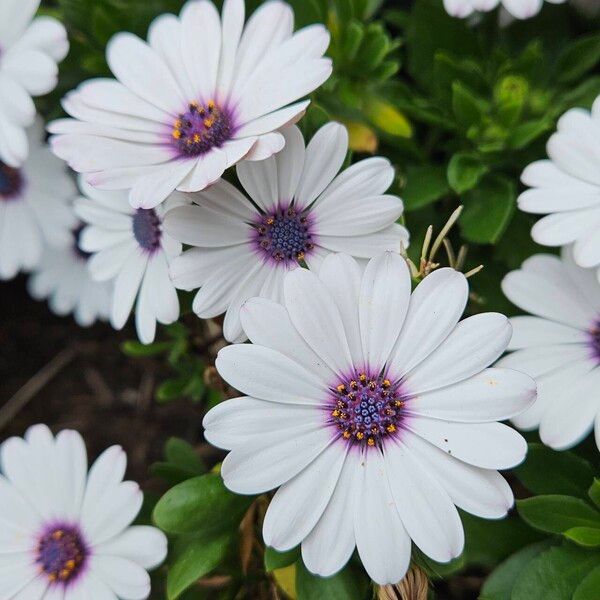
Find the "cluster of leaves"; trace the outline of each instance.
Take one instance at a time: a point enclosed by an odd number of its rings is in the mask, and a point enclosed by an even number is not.
[[[516,475],[526,488],[537,495],[517,501],[517,510],[522,520],[534,529],[547,535],[542,539],[521,548],[498,566],[485,583],[481,595],[481,600],[596,600],[600,589],[600,479],[594,478],[595,472],[590,462],[571,452],[555,452],[540,444],[530,444],[527,461],[516,470]]]

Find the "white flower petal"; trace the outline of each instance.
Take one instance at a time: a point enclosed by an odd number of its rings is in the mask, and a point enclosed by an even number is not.
[[[397,377],[401,377],[429,356],[448,336],[454,329],[465,308],[468,296],[468,285],[465,276],[450,268],[443,268],[430,274],[420,283],[412,294],[405,322],[392,355],[390,366]]]
[[[319,280],[317,276],[305,269],[296,269],[286,275],[284,282],[284,290],[285,306],[295,327],[314,352],[322,358],[329,367],[339,375],[352,372],[353,366],[340,314],[331,295],[325,285]]]
[[[91,568],[96,576],[111,589],[120,600],[144,600],[149,597],[150,589],[150,578],[147,572],[140,566],[134,562],[124,558],[113,556],[97,556],[95,555],[91,557]]]
[[[490,368],[486,369],[471,377],[449,386],[416,395],[405,401],[405,409],[412,414],[457,422],[486,422],[499,421],[511,418],[521,413],[530,407],[536,399],[536,382],[526,374],[509,369]]]
[[[365,357],[365,363],[372,373],[379,373],[384,367],[397,340],[405,320],[411,295],[411,278],[406,261],[400,255],[388,252],[370,260],[362,277],[359,299],[359,316],[361,339]]]
[[[260,346],[238,345],[223,348],[219,353],[215,364],[220,375],[233,387],[241,392],[260,399],[286,403],[298,404],[319,405],[327,396],[327,387],[303,367],[279,352]]]
[[[379,585],[395,584],[403,578],[408,568],[411,554],[411,542],[398,513],[389,485],[385,460],[378,448],[365,453],[361,462],[358,477],[362,480],[359,485],[354,506],[354,525],[357,548],[362,562],[370,577]]]
[[[405,421],[405,427],[456,458],[474,466],[490,469],[509,469],[519,464],[524,460],[527,450],[527,444],[524,438],[513,429],[505,425],[497,423],[466,424],[412,416]]]
[[[458,512],[454,504],[444,489],[428,471],[425,464],[402,442],[385,445],[385,463],[392,495],[403,524],[407,532],[417,546],[428,556],[438,562],[448,562],[461,554],[464,546],[464,532]]]
[[[339,123],[331,122],[320,128],[312,138],[306,149],[304,167],[295,196],[295,202],[300,210],[312,203],[332,181],[343,165],[348,149],[348,133],[346,128]]]
[[[588,341],[588,336],[586,332],[578,329],[539,317],[525,316],[519,316],[509,319],[512,326],[512,336],[508,348],[510,350],[533,347],[545,347],[557,344],[571,344],[584,343]]]
[[[271,546],[280,551],[286,551],[296,546],[305,539],[321,517],[336,487],[346,455],[346,449],[342,443],[334,443],[324,450],[318,457],[296,476],[280,487],[270,502],[263,524],[263,538],[266,545]]]
[[[296,425],[295,435],[290,435],[286,430],[263,435],[239,448],[234,448],[223,461],[221,471],[225,485],[231,490],[240,494],[258,494],[277,487],[288,481],[308,465],[328,446],[332,443],[332,433],[322,426],[301,423]]]
[[[505,350],[511,337],[511,327],[507,317],[498,313],[483,313],[462,320],[444,341],[428,358],[409,373],[404,381],[410,393],[418,394],[436,389],[462,381],[478,373],[497,360]]]
[[[138,249],[130,254],[115,280],[110,320],[112,325],[116,329],[121,329],[125,324],[130,314],[141,284],[146,268],[149,257],[140,250],[142,249]]]
[[[95,555],[104,555],[121,557],[132,561],[145,569],[152,569],[164,562],[167,552],[167,538],[158,528],[146,526],[131,526],[117,537],[94,548]]]
[[[275,210],[279,202],[277,184],[278,184],[277,167],[276,160],[272,157],[265,160],[255,161],[245,161],[238,164],[236,171],[241,184],[254,202],[263,210],[269,213]]]

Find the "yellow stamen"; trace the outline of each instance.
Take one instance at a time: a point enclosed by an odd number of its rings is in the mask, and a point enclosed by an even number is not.
[[[367,441],[368,445],[370,446],[374,446],[375,444],[375,440],[371,437],[369,437]]]
[[[396,431],[396,426],[393,424],[391,424],[387,426],[386,430],[388,433],[392,433]]]
[[[336,387],[337,391],[341,393],[345,391],[345,389],[346,389],[344,384],[341,384]]]

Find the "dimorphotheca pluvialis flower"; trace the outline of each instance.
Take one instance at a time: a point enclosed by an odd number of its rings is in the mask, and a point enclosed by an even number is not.
[[[58,20],[45,16],[33,19],[41,0],[3,0],[0,4],[0,161],[13,168],[20,167],[28,155],[29,142],[25,129],[32,125],[35,119],[36,109],[31,97],[46,94],[55,88],[58,76],[57,64],[66,56],[69,46],[65,29]]]
[[[581,441],[595,426],[596,442],[600,449],[600,400],[598,393],[600,386],[600,285],[593,271],[580,268],[573,261],[571,248],[563,251],[563,258],[549,255],[536,255],[525,261],[520,270],[509,273],[502,283],[503,292],[516,305],[534,316],[520,316],[512,318],[513,334],[509,349],[515,351],[501,360],[500,365],[521,370],[536,378],[539,391],[537,402],[527,411],[512,420],[516,425],[527,430],[539,427],[540,437],[544,443],[558,450],[569,448]]]
[[[342,568],[356,548],[368,573],[378,584],[394,583],[403,578],[411,557],[411,540],[433,560],[445,562],[461,554],[465,536],[456,506],[481,517],[500,518],[513,504],[512,490],[495,469],[511,468],[523,460],[527,444],[515,430],[499,422],[525,411],[535,399],[535,382],[528,376],[513,370],[487,367],[503,353],[511,335],[511,326],[502,314],[484,313],[459,321],[468,299],[468,283],[463,275],[447,267],[431,273],[411,294],[411,280],[405,260],[392,252],[371,259],[364,272],[349,255],[332,254],[325,259],[318,275],[303,268],[286,274],[282,304],[263,298],[250,299],[242,308],[242,325],[253,344],[239,344],[222,349],[215,364],[221,376],[247,397],[225,401],[210,411],[203,420],[208,441],[230,451],[220,470],[228,488],[242,494],[258,494],[279,487],[269,506],[262,531],[266,544],[284,552],[301,543],[303,560],[310,571],[327,577]]]
[[[150,595],[150,579],[146,571],[159,565],[166,557],[167,543],[164,534],[154,527],[130,526],[142,506],[143,494],[135,482],[123,481],[126,465],[126,455],[120,447],[114,445],[99,456],[88,473],[86,448],[80,434],[66,429],[54,437],[45,425],[36,425],[27,431],[24,438],[12,437],[0,447],[0,520],[2,524],[0,535],[0,598],[18,600],[78,600],[84,598],[101,600],[143,600]]]
[[[261,4],[244,27],[244,0],[225,0],[222,19],[210,0],[190,0],[183,8],[179,17],[164,14],[151,24],[147,44],[132,34],[120,33],[107,46],[107,61],[117,81],[106,79],[87,81],[62,102],[66,110],[74,119],[60,120],[50,125],[49,130],[57,135],[51,141],[54,151],[78,171],[86,174],[88,183],[103,189],[131,189],[130,199],[133,207],[154,208],[176,189],[186,192],[201,190],[218,180],[226,168],[244,159],[261,160],[282,149],[285,140],[277,129],[300,118],[308,104],[307,100],[292,104],[321,85],[331,75],[331,60],[322,57],[329,44],[329,35],[323,25],[313,25],[293,34],[294,15],[290,6],[278,0]]]
[[[64,247],[72,242],[71,229],[76,221],[71,207],[71,203],[76,193],[76,188],[63,162],[55,157],[41,141],[43,133],[41,123],[36,123],[28,132],[31,148],[27,161],[19,168],[12,167],[0,160],[0,279],[11,279],[21,270],[29,271],[39,264],[45,244]]]
[[[453,16],[462,18],[467,17],[478,11],[486,12],[494,9],[500,5],[513,17],[519,19],[528,19],[538,14],[542,8],[545,0],[444,0],[444,5],[448,13]],[[562,4],[567,0],[547,0],[547,2],[554,4]]]
[[[105,320],[109,318],[112,284],[108,282],[97,282],[93,280],[88,268],[88,262],[90,255],[79,247],[79,239],[83,226],[80,222],[72,231],[72,242],[64,246],[45,245],[41,260],[28,280],[28,289],[31,295],[38,300],[47,299],[50,309],[56,314],[62,316],[72,313],[75,320],[81,327],[88,327],[98,320]]]
[[[169,263],[181,253],[181,244],[170,237],[163,229],[163,216],[167,209],[188,203],[183,194],[176,193],[163,204],[151,209],[131,208],[125,191],[104,191],[93,188],[80,177],[79,181],[83,196],[75,202],[76,213],[86,225],[81,232],[78,245],[84,252],[92,254],[88,264],[89,271],[96,281],[113,281],[110,319],[112,326],[119,330],[124,326],[135,304],[135,320],[138,336],[143,343],[150,343],[154,340],[157,322],[168,325],[179,318],[179,300],[169,275]]]
[[[342,251],[365,259],[386,250],[399,251],[408,245],[408,231],[395,222],[403,212],[403,203],[398,197],[384,194],[394,179],[394,170],[387,159],[376,157],[360,161],[338,174],[347,154],[348,136],[346,129],[338,123],[330,123],[319,130],[306,148],[300,130],[295,126],[284,129],[285,149],[276,156],[260,162],[244,162],[237,167],[238,176],[251,201],[224,180],[201,193],[192,195],[195,205],[172,210],[165,218],[165,228],[175,238],[194,247],[175,260],[171,270],[176,286],[185,290],[200,288],[192,308],[200,317],[209,318],[225,312],[224,335],[231,342],[245,339],[239,320],[240,306],[250,297],[259,295],[276,300],[281,299],[283,278],[286,273],[305,262],[311,269],[318,269],[327,253]]]
[[[595,102],[591,112],[579,108],[571,109],[559,119],[557,132],[550,137],[547,146],[549,160],[540,160],[529,165],[522,174],[523,183],[533,188],[522,193],[518,199],[519,208],[527,213],[548,214],[535,224],[532,230],[532,236],[535,241],[546,246],[561,246],[574,243],[573,254],[576,263],[581,267],[597,269],[598,278],[600,282],[600,96]]]

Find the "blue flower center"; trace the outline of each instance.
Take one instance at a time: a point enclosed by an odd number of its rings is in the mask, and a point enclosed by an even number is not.
[[[342,381],[332,389],[332,396],[330,410],[330,423],[340,431],[343,438],[349,442],[360,446],[369,447],[381,446],[385,438],[396,434],[400,428],[403,415],[403,402],[399,382],[392,382],[383,375],[373,377],[364,372],[357,372],[350,378]]]
[[[296,262],[304,259],[307,253],[311,251],[314,247],[309,219],[306,214],[296,212],[292,206],[286,209],[280,209],[270,214],[262,216],[260,220],[255,226],[257,234],[256,242],[264,256],[277,262]]]
[[[59,582],[66,583],[77,576],[85,564],[88,552],[79,532],[75,527],[67,526],[61,526],[52,529],[41,537],[38,544],[36,561],[42,571],[52,583]]]
[[[161,220],[154,209],[145,209],[139,208],[133,216],[133,232],[136,240],[141,248],[149,252],[153,252],[157,250],[160,244],[162,234],[161,225]]]
[[[24,181],[21,171],[18,169],[12,168],[0,161],[0,200],[11,200],[17,198],[22,190]]]
[[[212,100],[203,105],[197,102],[190,103],[187,111],[180,114],[178,118],[173,125],[172,134],[172,143],[181,155],[188,157],[193,157],[205,154],[215,147],[219,148],[232,137],[234,131],[231,115],[226,111],[217,106]]]

